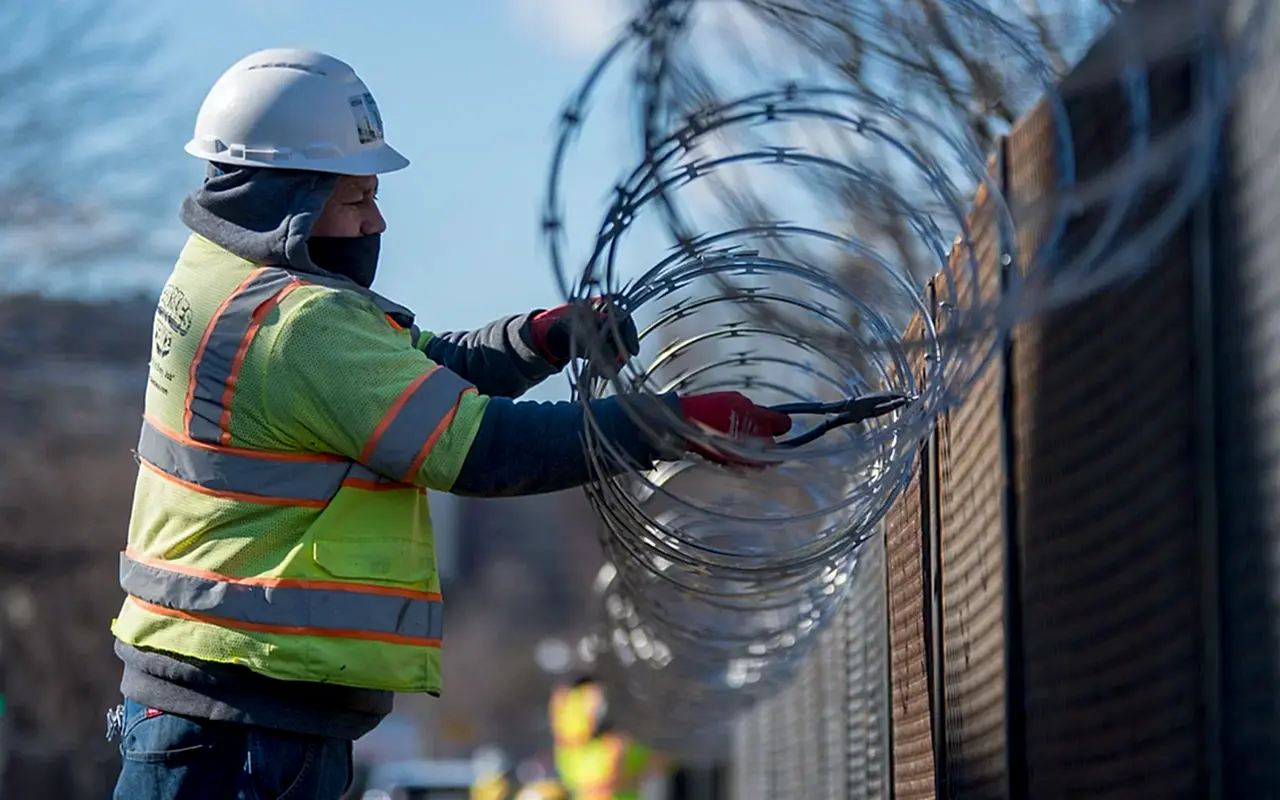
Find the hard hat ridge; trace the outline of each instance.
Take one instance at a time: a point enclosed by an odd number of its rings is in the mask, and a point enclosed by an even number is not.
[[[404,169],[410,162],[385,142],[382,114],[371,92],[350,65],[330,55],[305,49],[273,48],[251,54],[233,65],[215,83],[198,112],[193,137],[184,150],[195,157],[228,165],[300,170],[353,175],[373,175]]]

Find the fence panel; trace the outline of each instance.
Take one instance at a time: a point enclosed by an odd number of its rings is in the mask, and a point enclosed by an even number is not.
[[[889,781],[895,799],[932,798],[939,784],[950,798],[1280,797],[1280,436],[1280,269],[1280,88],[1280,18],[1273,12],[1261,32],[1262,51],[1230,124],[1224,175],[1213,197],[1195,206],[1141,276],[1022,326],[963,406],[943,418],[922,470],[886,518],[887,638],[890,684]],[[1062,87],[1078,183],[1116,167],[1133,139],[1129,105],[1115,83],[1137,34],[1146,34],[1149,123],[1156,139],[1187,120],[1202,72],[1178,27],[1198,0],[1147,0],[1127,7],[1126,34],[1105,36]],[[1027,263],[1047,245],[1065,262],[1085,247],[1102,222],[1096,212],[1081,213],[1050,230],[1045,201],[1055,197],[1063,160],[1047,104],[1021,119],[1005,143],[1000,177],[1020,228],[1014,264]],[[1176,169],[1145,187],[1115,242],[1155,219],[1184,171]],[[989,296],[999,280],[995,237],[979,196],[972,216],[983,294]],[[850,797],[862,768],[856,735],[845,721]],[[942,664],[934,669],[934,606],[940,607]],[[873,639],[850,617],[848,645]],[[1235,9],[1251,8],[1256,0],[1229,0]],[[933,728],[935,714],[946,723],[941,738]]]
[[[887,640],[885,539],[878,536],[864,545],[846,607],[846,627],[833,638],[833,648],[842,658],[847,676],[845,714],[832,714],[842,723],[838,727],[845,747],[835,754],[844,767],[845,782],[834,786],[838,792],[832,796],[854,800],[879,800],[888,796],[888,736],[889,686]]]
[[[942,674],[946,748],[946,793],[954,798],[997,798],[1005,796],[1005,702],[1004,569],[1003,565],[1005,469],[1003,458],[1001,412],[1004,384],[1003,357],[996,357],[987,365],[962,405],[939,420],[938,435],[940,456],[938,460],[940,575],[942,590]],[[982,186],[968,220],[970,247],[957,246],[951,255],[953,287],[937,279],[939,307],[964,306],[974,294],[984,305],[992,303],[1000,294],[1000,244],[992,198]],[[975,345],[980,349],[996,346],[994,334],[982,336]],[[950,332],[945,311],[939,313],[940,336]]]
[[[849,788],[853,774],[852,761],[855,751],[862,753],[844,720],[854,717],[856,712],[852,707],[846,711],[844,706],[851,705],[851,695],[860,684],[855,661],[851,649],[859,636],[855,609],[860,604],[852,599],[840,610],[827,635],[830,639],[819,649],[817,657],[822,664],[822,693],[818,719],[813,722],[825,730],[825,744],[821,766],[824,772],[820,797],[826,800],[843,800],[851,795]],[[880,591],[880,619],[883,619],[883,578]]]
[[[1280,446],[1280,312],[1280,160],[1280,81],[1280,18],[1273,7],[1264,26],[1250,25],[1248,13],[1259,4],[1250,0],[1232,0],[1228,29],[1234,33],[1253,31],[1260,37],[1257,59],[1241,88],[1229,131],[1225,186],[1218,196],[1217,237],[1214,248],[1215,304],[1212,312],[1217,344],[1218,390],[1213,400],[1220,420],[1216,508],[1221,516],[1222,677],[1224,764],[1223,795],[1230,797],[1280,797]]]
[[[885,536],[888,596],[891,743],[890,750],[892,795],[898,800],[913,800],[933,797],[935,793],[933,724],[930,692],[925,603],[926,590],[923,547],[926,480],[921,479],[928,466],[918,471],[886,517]],[[923,321],[916,321],[907,331],[908,341],[922,341]]]
[[[821,637],[816,649],[792,685],[745,716],[736,727],[731,781],[735,800],[771,800],[775,798],[817,798],[875,800],[887,797],[887,736],[888,682],[886,642],[884,543],[878,536],[865,546],[856,566],[844,606]]]
[[[1015,337],[1014,366],[1017,498],[1023,596],[1028,791],[1035,798],[1199,797],[1204,786],[1200,755],[1204,652],[1195,438],[1196,406],[1191,229],[1185,224],[1157,255],[1152,268],[1139,279],[1038,319]],[[1107,36],[1063,87],[1080,183],[1112,169],[1132,137],[1115,111],[1128,108],[1114,80],[1098,80],[1098,75],[1117,75],[1122,46]],[[1034,205],[1034,192],[1052,184],[1053,144],[1034,117],[1012,133],[1009,143],[1010,183],[1016,209]],[[1186,117],[1191,74],[1184,60],[1176,59],[1153,64],[1149,84],[1151,120],[1156,136]],[[1081,251],[1100,224],[1099,214],[1091,213],[1071,219],[1058,246],[1064,260]],[[1153,185],[1141,199],[1128,224],[1143,225],[1167,201],[1167,186]],[[1131,20],[1141,31],[1148,6],[1136,9]],[[1170,19],[1176,12],[1166,2],[1158,13]]]

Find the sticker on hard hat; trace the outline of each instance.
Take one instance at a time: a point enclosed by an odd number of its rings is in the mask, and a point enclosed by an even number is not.
[[[359,140],[363,145],[383,140],[383,123],[376,102],[370,93],[366,92],[362,94],[350,96],[349,102],[356,123]]]

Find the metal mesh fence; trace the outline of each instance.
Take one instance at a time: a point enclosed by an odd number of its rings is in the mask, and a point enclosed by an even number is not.
[[[1022,577],[1026,789],[1033,797],[1131,797],[1139,787],[1150,797],[1200,796],[1197,731],[1200,723],[1201,637],[1194,440],[1195,416],[1190,229],[1185,224],[1162,251],[1159,267],[1131,285],[1101,293],[1080,304],[1039,319],[1015,340],[1012,363],[1015,404],[1012,421],[1017,449],[1017,518]],[[1164,64],[1151,72],[1154,124],[1181,115],[1190,83],[1184,64]],[[1104,119],[1077,128],[1078,168],[1086,173],[1108,158],[1115,144]],[[1110,86],[1063,92],[1075,119],[1090,120],[1085,108],[1107,107]],[[1071,221],[1064,246],[1069,248],[1088,234],[1093,221],[1086,216]],[[1014,137],[1010,143],[1033,150],[1034,143]],[[1020,155],[1015,164],[1035,164],[1036,157]],[[1159,202],[1158,186],[1143,201]]]
[[[1020,327],[962,406],[944,417],[921,449],[921,469],[889,515],[875,554],[884,571],[860,573],[840,620],[796,685],[743,720],[740,744],[750,743],[756,758],[735,761],[736,797],[1053,798],[1280,797],[1280,450],[1274,432],[1280,413],[1280,270],[1280,161],[1280,94],[1273,73],[1280,60],[1280,27],[1269,14],[1259,53],[1232,114],[1218,183],[1159,251],[1155,269]],[[1118,86],[1097,76],[1118,73],[1119,43],[1105,36],[1062,88],[1080,182],[1113,163],[1126,146]],[[1050,110],[1042,105],[1023,118],[1000,145],[992,165],[1014,209],[1052,199],[1058,176]],[[1186,116],[1201,74],[1186,55],[1147,55],[1151,124],[1156,134]],[[1018,259],[1001,260],[986,199],[979,195],[971,213],[981,293],[990,297],[1044,237],[1032,224],[1020,227]],[[1058,244],[1065,258],[1087,241],[1100,221],[1086,213],[1070,218]],[[1152,180],[1139,199],[1130,224],[1141,224],[1164,202],[1171,187]],[[1139,4],[1131,21],[1143,25],[1142,13],[1177,13],[1178,2]],[[1225,15],[1235,25],[1251,2],[1238,0]],[[945,308],[950,288],[935,284],[936,306]],[[826,700],[843,688],[852,702],[840,707]],[[790,760],[786,768],[768,761],[772,752]]]
[[[887,785],[888,688],[885,599],[885,553],[882,537],[867,544],[854,569],[847,602],[824,634],[819,648],[787,690],[765,702],[744,719],[736,731],[731,780],[732,797],[750,800],[797,796],[817,800],[884,797]]]
[[[1203,325],[1213,333],[1216,393],[1201,401],[1216,407],[1218,424],[1209,443],[1216,474],[1213,508],[1219,516],[1218,582],[1220,591],[1222,659],[1210,665],[1220,676],[1222,714],[1211,734],[1221,734],[1222,795],[1233,797],[1280,797],[1280,589],[1280,446],[1275,435],[1280,419],[1280,279],[1280,162],[1280,86],[1275,77],[1280,60],[1280,27],[1274,15],[1260,34],[1258,64],[1242,86],[1242,97],[1231,123],[1222,191],[1217,194],[1214,218],[1216,235],[1208,247],[1214,264],[1214,305]],[[1231,26],[1242,25],[1243,13],[1232,13]],[[1243,12],[1251,3],[1234,2],[1232,12]]]
[[[931,797],[934,789],[934,752],[931,692],[931,664],[933,652],[929,648],[929,625],[933,617],[930,600],[933,594],[926,582],[924,535],[931,528],[934,488],[930,469],[934,452],[929,448],[922,455],[926,462],[887,517],[884,534],[887,566],[888,639],[890,683],[890,784],[894,796],[904,799]],[[919,358],[915,367],[922,374],[925,367]]]
[[[935,679],[944,689],[934,703],[941,703],[945,751],[943,779],[948,790],[976,798],[1002,797],[1004,772],[1004,654],[1002,498],[1006,479],[1002,451],[1001,405],[1004,389],[1003,372],[995,364],[985,370],[963,405],[939,420],[932,468],[939,512],[932,539],[938,554],[931,571],[941,591],[940,626],[934,636],[942,655]],[[1001,289],[1000,260],[992,198],[980,190],[969,218],[981,298],[990,303]],[[946,313],[940,311],[972,290],[960,282],[968,273],[958,269],[955,292],[944,285],[936,286],[935,318],[941,330],[946,330]],[[1002,166],[998,157],[990,167],[997,172]],[[966,255],[957,251],[952,258],[958,262]]]

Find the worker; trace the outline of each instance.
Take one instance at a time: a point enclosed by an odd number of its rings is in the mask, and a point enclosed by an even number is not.
[[[480,497],[527,496],[585,485],[593,477],[581,444],[586,414],[577,402],[517,402],[523,392],[563,368],[576,351],[613,364],[637,353],[635,324],[610,298],[507,317],[468,333],[430,333],[410,311],[372,291],[385,222],[377,202],[380,175],[403,169],[409,161],[385,142],[382,116],[371,92],[347,63],[317,52],[274,48],[247,56],[218,78],[200,109],[186,152],[207,162],[207,178],[184,201],[179,215],[191,233],[159,298],[137,458],[140,464],[119,581],[127,597],[112,626],[123,671],[123,704],[108,714],[108,738],[119,738],[123,762],[114,796],[120,800],[256,797],[339,798],[352,778],[351,744],[391,712],[393,692],[440,694],[443,610],[426,489]],[[715,462],[732,460],[716,448],[688,443],[632,421],[681,414],[691,423],[736,437],[766,439],[786,432],[790,419],[731,391],[696,395],[594,400],[589,413],[636,470],[692,450]],[[603,342],[589,351],[574,346],[589,339]]]
[[[620,731],[611,719],[603,687],[591,675],[581,675],[569,686],[558,687],[553,693],[549,707],[549,718],[555,743],[555,759],[560,781],[575,800],[638,800],[645,782],[663,773],[665,763],[661,755]]]

